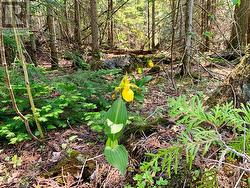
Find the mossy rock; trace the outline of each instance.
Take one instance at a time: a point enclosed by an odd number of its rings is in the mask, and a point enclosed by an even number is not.
[[[85,181],[89,181],[90,179],[90,177],[93,173],[96,167],[96,163],[92,160],[87,161],[85,165],[84,164],[85,163],[85,160],[91,157],[87,156],[89,155],[83,154],[75,150],[72,150],[66,157],[61,160],[56,164],[49,169],[48,170],[48,171],[42,174],[41,175],[41,176],[46,178],[60,176],[58,177],[62,176],[62,168],[63,170],[63,174],[70,174],[75,177],[79,175],[83,166],[84,165],[84,173],[83,171],[82,177]]]

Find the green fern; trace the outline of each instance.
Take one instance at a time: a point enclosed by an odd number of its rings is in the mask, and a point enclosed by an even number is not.
[[[238,137],[227,144],[237,151],[243,153],[250,154],[250,136],[249,132],[250,116],[250,105],[242,105],[240,109],[234,108],[233,103],[227,103],[223,105],[218,105],[208,111],[203,105],[202,100],[199,96],[195,96],[189,100],[184,96],[181,96],[176,99],[172,98],[168,99],[169,111],[169,116],[177,120],[177,125],[186,125],[186,129],[179,135],[177,141],[170,147],[163,149],[159,149],[157,153],[150,153],[146,154],[148,160],[142,163],[140,169],[142,174],[139,177],[146,173],[154,177],[152,181],[156,180],[156,174],[163,174],[165,171],[170,178],[173,171],[177,175],[180,162],[181,160],[185,159],[190,170],[192,169],[192,165],[197,155],[205,156],[213,144],[221,145],[221,150],[223,150],[224,145],[217,130],[219,127],[225,126],[235,132]],[[216,173],[212,173],[211,171],[207,171],[201,178],[201,182],[198,182],[198,187],[203,188],[207,187],[208,188],[217,186],[217,182]],[[137,177],[137,185],[141,184],[140,183]],[[234,154],[229,152],[230,156],[234,156]],[[185,158],[183,157],[183,153],[185,153]]]

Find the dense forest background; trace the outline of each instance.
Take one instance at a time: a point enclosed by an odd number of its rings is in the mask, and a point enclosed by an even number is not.
[[[0,53],[1,57],[0,74],[0,188],[19,187],[51,188],[120,187],[152,188],[161,187],[234,188],[250,186],[250,34],[250,0],[244,0],[29,0],[8,0],[0,2]]]

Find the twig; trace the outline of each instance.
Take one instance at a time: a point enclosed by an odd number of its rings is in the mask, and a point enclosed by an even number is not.
[[[146,121],[150,118],[160,109],[164,106],[167,106],[165,105],[161,106],[156,107],[156,108],[153,113],[151,113],[146,119],[145,117],[145,121]]]
[[[84,163],[82,167],[80,175],[76,186],[78,187],[79,184],[81,180],[85,166],[88,159],[85,159]]]
[[[224,162],[222,162],[222,164],[230,166],[234,168],[237,168],[247,172],[250,172],[250,169],[249,168],[245,168],[241,166],[234,165],[230,163]],[[217,160],[212,159],[204,158],[204,161],[209,161],[217,163],[219,163],[219,161]]]
[[[245,173],[245,171],[243,171],[235,185],[234,188],[238,188],[237,187],[240,182],[240,181]]]
[[[235,108],[237,104],[237,100],[235,91],[231,83],[230,86],[233,93],[234,102],[234,106]]]
[[[103,156],[103,154],[96,156],[92,158],[86,159],[86,162],[99,158]]]
[[[8,67],[6,60],[5,53],[5,49],[3,41],[3,34],[1,29],[0,32],[0,47],[1,59],[2,65],[3,65],[5,70],[6,82],[9,92],[13,108],[18,116],[19,116],[24,123],[27,131],[30,135],[33,138],[38,141],[40,141],[32,132],[27,118],[21,113],[17,105],[13,89],[11,84],[9,72]]]
[[[230,151],[243,158],[244,159],[245,159],[250,162],[250,158],[247,154],[243,154],[228,146],[222,138],[221,134],[219,133],[216,126],[212,124],[214,126],[215,130],[216,131],[218,136],[219,136],[220,141],[223,143],[224,147],[226,147],[226,149]]]

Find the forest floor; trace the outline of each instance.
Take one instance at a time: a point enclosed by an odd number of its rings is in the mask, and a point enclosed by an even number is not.
[[[125,143],[129,151],[129,167],[125,177],[120,176],[118,171],[108,165],[103,155],[104,144],[97,133],[92,131],[87,125],[75,126],[70,124],[70,128],[59,130],[54,130],[48,133],[45,143],[41,144],[34,141],[26,141],[16,145],[5,145],[4,149],[0,150],[0,188],[28,187],[45,188],[69,187],[82,188],[103,187],[119,188],[132,183],[133,177],[138,170],[139,165],[144,159],[144,153],[152,152],[160,148],[165,148],[169,146],[170,141],[176,139],[178,132],[182,132],[181,127],[176,128],[174,120],[168,118],[166,98],[179,96],[181,94],[187,94],[191,96],[201,92],[207,95],[213,91],[230,72],[233,67],[227,64],[221,65],[209,62],[204,62],[201,66],[197,66],[195,70],[198,76],[192,79],[190,78],[183,79],[177,78],[175,80],[178,91],[174,91],[171,81],[168,77],[166,72],[162,71],[153,75],[154,78],[148,86],[148,90],[142,107],[134,103],[130,108],[135,110],[139,110],[142,117],[152,122],[152,127],[141,133],[134,132]],[[219,183],[220,187],[231,187],[237,182],[239,175],[239,170],[230,166],[224,165],[218,172]],[[173,183],[168,187],[183,187],[183,182],[188,183],[193,176],[188,172],[182,172],[184,173],[173,178]],[[210,168],[217,162],[212,159],[203,162],[201,158],[197,158],[194,164],[196,168]],[[17,167],[13,168],[13,163],[8,159],[15,154],[19,157],[20,163]],[[168,73],[170,76],[170,65],[164,65]],[[174,72],[180,71],[177,65],[174,68]],[[160,117],[165,121],[156,121]]]

